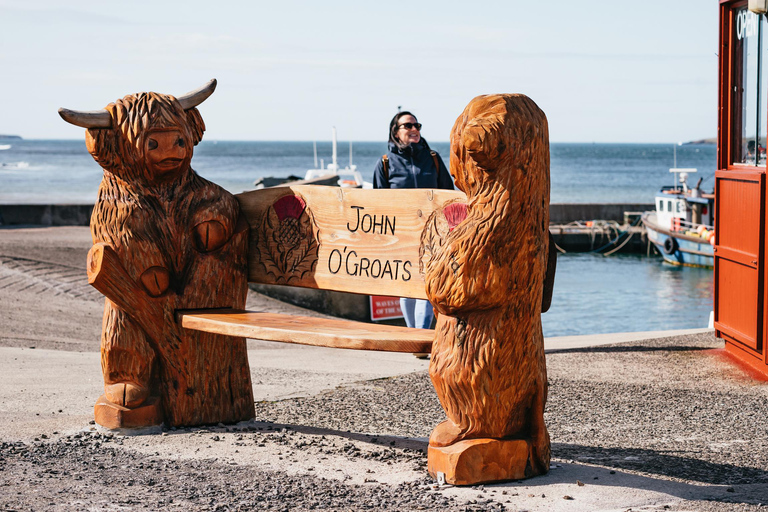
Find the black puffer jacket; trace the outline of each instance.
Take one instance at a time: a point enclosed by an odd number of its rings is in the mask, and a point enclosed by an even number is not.
[[[387,154],[389,167],[388,179],[384,178],[383,162],[380,157],[374,171],[374,188],[427,188],[454,189],[454,185],[448,170],[439,155],[436,156],[440,168],[436,168],[427,143],[423,138],[420,142],[410,145],[403,149],[399,149],[394,143],[389,142],[389,150]]]

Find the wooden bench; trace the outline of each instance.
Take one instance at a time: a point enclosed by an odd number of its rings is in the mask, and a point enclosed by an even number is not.
[[[86,147],[105,172],[90,224],[95,244],[88,257],[88,281],[106,296],[101,348],[105,393],[95,405],[96,422],[111,429],[165,423],[176,426],[237,422],[255,417],[245,337],[341,348],[409,352],[431,352],[430,377],[447,419],[435,427],[429,440],[428,471],[434,476],[444,474],[448,483],[465,484],[519,479],[549,471],[550,443],[544,420],[547,384],[540,313],[548,308],[554,276],[555,245],[548,240],[549,152],[547,118],[531,99],[521,95],[491,95],[474,98],[457,120],[451,133],[451,172],[461,192],[434,190],[361,190],[299,185],[254,191],[235,197],[191,171],[192,148],[201,140],[205,125],[196,107],[214,91],[216,80],[179,98],[156,93],[129,95],[98,111],[59,110],[65,121],[86,128]],[[434,331],[248,311],[244,310],[248,281],[346,292],[430,299],[440,314]]]
[[[94,411],[98,423],[108,428],[137,427],[165,422],[173,426],[236,421],[253,417],[252,393],[244,338],[339,348],[412,353],[430,353],[435,331],[339,319],[298,316],[243,310],[247,293],[246,280],[256,283],[411,298],[427,299],[423,264],[452,227],[466,217],[466,196],[458,191],[422,189],[400,190],[366,190],[314,185],[294,185],[255,190],[236,196],[239,209],[232,236],[215,250],[191,257],[201,262],[183,265],[187,275],[170,276],[146,270],[137,280],[124,265],[137,255],[120,255],[110,244],[96,243],[89,253],[88,271],[90,283],[107,297],[107,309],[114,307],[145,333],[163,373],[149,403],[115,403],[108,394],[99,399]],[[105,381],[133,382],[132,367],[122,371],[122,361],[101,350]],[[104,326],[108,348],[132,334]],[[218,229],[206,229],[203,246],[218,247],[221,242],[211,242]],[[238,408],[220,400],[230,393],[237,395]],[[141,352],[131,346],[120,351],[141,360]],[[216,368],[210,369],[210,357],[221,357]],[[119,387],[119,394],[130,394],[130,388]],[[126,319],[112,324],[125,325]]]
[[[409,190],[367,190],[320,186],[299,185],[246,192],[236,196],[249,226],[248,280],[255,283],[294,286],[355,293],[426,299],[423,265],[422,235],[428,220],[449,225],[440,212],[449,204],[455,204],[466,213],[466,196],[458,191],[417,189]],[[180,311],[177,316],[184,328],[220,334],[273,341],[351,349],[419,353],[430,352],[435,331],[353,321],[227,309],[204,311]]]

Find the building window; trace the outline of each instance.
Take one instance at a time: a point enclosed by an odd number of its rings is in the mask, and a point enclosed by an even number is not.
[[[734,42],[733,111],[734,120],[733,163],[765,166],[766,158],[766,74],[763,69],[764,56],[768,51],[764,43],[764,37],[766,18],[751,12],[745,7],[734,12]]]

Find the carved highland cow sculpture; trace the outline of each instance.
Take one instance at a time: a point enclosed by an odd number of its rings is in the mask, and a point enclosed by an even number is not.
[[[427,295],[439,313],[429,373],[448,419],[434,428],[429,441],[429,473],[445,473],[449,483],[463,484],[513,479],[542,474],[549,470],[550,442],[543,415],[548,390],[540,315],[548,255],[549,158],[547,118],[532,100],[522,95],[493,95],[474,98],[457,120],[451,134],[451,172],[458,188],[467,194],[466,218],[449,231],[426,263]]]
[[[95,406],[96,422],[110,428],[145,426],[165,422],[172,426],[241,421],[255,416],[245,339],[180,329],[175,320],[176,311],[188,308],[243,308],[247,291],[246,270],[247,225],[240,220],[239,205],[232,195],[196,174],[190,166],[194,146],[201,140],[205,127],[196,106],[214,92],[215,79],[202,88],[179,98],[150,92],[126,96],[98,112],[77,112],[61,109],[60,114],[68,122],[86,128],[86,145],[93,158],[103,167],[104,175],[90,222],[94,246],[89,255],[89,275],[94,285],[107,296],[103,321],[101,353],[105,392]]]

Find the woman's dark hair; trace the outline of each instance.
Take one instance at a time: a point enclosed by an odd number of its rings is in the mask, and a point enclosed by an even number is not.
[[[415,115],[408,111],[401,111],[396,114],[392,119],[390,123],[389,132],[389,142],[395,144],[400,150],[404,149],[410,145],[408,144],[404,144],[397,138],[396,134],[399,128],[399,119],[405,116],[409,115],[414,117],[414,119],[417,119]]]

